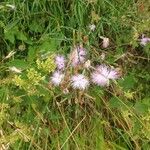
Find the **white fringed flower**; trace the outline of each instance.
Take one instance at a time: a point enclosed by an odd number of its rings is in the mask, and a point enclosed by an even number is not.
[[[59,86],[61,83],[64,77],[64,74],[60,73],[59,71],[55,71],[52,76],[51,78],[51,82],[52,82],[54,86]]]
[[[74,89],[77,89],[84,90],[89,86],[89,82],[87,78],[83,75],[82,74],[79,74],[72,76],[71,80],[71,84]]]

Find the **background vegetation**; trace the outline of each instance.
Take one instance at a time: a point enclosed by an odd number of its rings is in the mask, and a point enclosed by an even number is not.
[[[15,150],[28,150],[32,149],[41,150],[74,150],[113,150],[137,150],[141,149],[146,150],[150,150],[150,73],[150,43],[143,47],[138,43],[142,35],[150,36],[150,3],[146,0],[48,0],[5,0],[0,2],[0,150],[10,149]],[[108,87],[91,86],[80,98],[78,91],[71,91],[66,95],[58,88],[49,85],[49,75],[55,70],[55,65],[52,60],[52,56],[56,54],[63,54],[67,57],[72,47],[81,42],[88,51],[88,59],[90,59],[92,64],[105,63],[120,68],[121,77],[114,85],[113,83]],[[106,48],[102,48],[102,44],[101,35],[110,39],[110,45]],[[20,76],[9,69],[14,66],[22,70]],[[93,32],[89,28],[90,24],[95,24],[96,28]],[[84,104],[76,103],[76,99],[84,101]],[[101,60],[101,54],[105,54],[105,60]],[[40,64],[37,64],[37,60],[40,60]]]

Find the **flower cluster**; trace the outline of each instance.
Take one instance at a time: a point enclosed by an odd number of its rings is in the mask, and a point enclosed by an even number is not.
[[[81,46],[76,46],[71,52],[70,56],[69,54],[69,59],[67,62],[64,56],[60,55],[56,56],[55,60],[56,68],[55,73],[54,71],[52,75],[50,78],[51,83],[55,86],[59,86],[64,84],[63,83],[67,84],[63,90],[70,86],[74,89],[84,90],[88,88],[91,83],[95,84],[99,86],[108,86],[110,82],[110,80],[114,80],[119,78],[119,74],[117,70],[104,64],[97,66],[96,68],[91,66],[91,61],[89,60],[87,60],[87,55],[86,57],[87,51],[87,50]],[[90,72],[89,76],[86,76],[86,70],[88,70]],[[74,72],[72,74],[72,70],[73,68]],[[67,63],[67,68],[66,66]]]
[[[56,67],[56,64],[54,60],[54,56],[52,56],[54,55],[50,56],[44,60],[38,59],[36,60],[37,68],[45,72],[50,73],[54,71]]]

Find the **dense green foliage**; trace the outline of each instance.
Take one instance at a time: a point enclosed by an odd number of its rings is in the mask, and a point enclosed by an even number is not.
[[[10,149],[15,150],[58,150],[77,150],[137,150],[141,149],[146,150],[150,150],[150,57],[150,44],[143,46],[139,45],[139,40],[143,34],[150,37],[150,3],[146,0],[48,0],[4,0],[0,5],[0,150]],[[49,84],[49,78],[51,74],[55,69],[54,56],[58,54],[63,54],[67,57],[70,52],[72,47],[81,42],[88,51],[88,58],[92,64],[105,63],[119,68],[121,73],[121,78],[114,83],[111,83],[109,87],[101,87],[91,85],[89,89],[83,92],[77,90],[73,90],[66,94],[61,91],[60,89]],[[110,45],[106,48],[102,48],[102,43],[101,36],[110,38]],[[15,67],[20,69],[21,73],[18,74],[9,68]],[[88,27],[92,24],[96,24],[96,28],[93,32]],[[101,54],[105,54],[105,59],[101,60]]]

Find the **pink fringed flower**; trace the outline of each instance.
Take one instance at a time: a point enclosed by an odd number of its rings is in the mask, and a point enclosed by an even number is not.
[[[51,82],[52,82],[54,86],[59,86],[62,81],[64,77],[64,74],[60,73],[59,71],[55,71],[52,76],[51,78]]]
[[[143,46],[144,46],[148,43],[150,43],[150,38],[146,37],[143,36],[140,40],[140,44]]]
[[[71,54],[70,58],[71,60],[71,62],[74,67],[85,62],[86,52],[86,51],[83,47],[79,46],[77,46],[73,51]]]
[[[109,79],[116,79],[120,76],[118,76],[118,72],[116,70],[109,67],[105,65],[101,65],[99,66],[98,66],[94,72],[93,71],[91,78],[92,76],[92,82],[98,85],[103,86],[108,86],[109,84]]]
[[[71,80],[71,84],[74,89],[77,89],[84,90],[89,86],[89,82],[87,78],[83,75],[82,74],[79,74],[72,76]]]
[[[56,55],[55,62],[57,66],[57,69],[62,70],[65,68],[65,60],[64,56],[58,55],[57,57]]]

